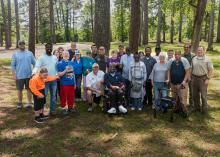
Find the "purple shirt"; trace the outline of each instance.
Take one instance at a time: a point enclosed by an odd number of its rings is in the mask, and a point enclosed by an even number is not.
[[[116,57],[118,58],[109,58],[108,61],[107,67],[108,67],[112,64],[114,63],[119,64],[120,64],[120,58]]]

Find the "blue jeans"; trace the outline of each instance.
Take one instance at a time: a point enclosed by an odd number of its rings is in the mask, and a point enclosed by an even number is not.
[[[56,104],[56,95],[57,85],[57,81],[50,81],[49,83],[48,81],[45,85],[45,94],[47,97],[48,93],[48,89],[50,92],[50,113],[55,112]]]
[[[167,95],[167,91],[165,90],[159,90],[162,89],[166,88],[166,86],[164,82],[154,82],[154,104],[155,108],[159,110],[161,106],[160,104],[160,100],[161,96],[164,97],[168,96]]]
[[[132,98],[132,107],[136,109],[142,108],[141,109],[143,108],[142,98]]]

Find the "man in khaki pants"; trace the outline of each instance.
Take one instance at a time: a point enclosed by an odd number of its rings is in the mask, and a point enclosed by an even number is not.
[[[192,83],[193,101],[196,111],[200,111],[205,114],[207,114],[208,109],[207,98],[207,89],[209,82],[210,79],[212,75],[213,69],[213,65],[211,61],[209,60],[205,54],[204,48],[200,46],[201,47],[198,47],[196,55],[192,60]],[[200,106],[200,99],[202,102],[202,106]]]
[[[190,71],[190,65],[187,59],[183,57],[181,57],[181,52],[180,50],[176,50],[175,53],[175,60],[169,62],[169,66],[168,77],[170,81],[171,85],[171,89],[173,93],[173,97],[174,95],[176,97],[178,94],[179,100],[175,109],[175,110],[179,112],[185,117],[187,117],[187,109],[186,109],[188,90],[188,83]]]

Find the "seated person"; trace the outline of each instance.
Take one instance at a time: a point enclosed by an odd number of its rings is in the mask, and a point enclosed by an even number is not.
[[[117,72],[116,71],[116,64],[111,64],[109,68],[109,72],[104,76],[104,85],[109,89],[107,94],[110,98],[110,108],[107,112],[111,114],[116,114],[117,110],[115,109],[118,109],[120,113],[127,113],[127,109],[121,104],[124,92],[123,90],[125,90],[125,86],[124,81],[121,74]]]
[[[97,104],[99,104],[101,100],[102,91],[102,87],[104,80],[104,72],[100,70],[99,69],[99,65],[96,63],[95,62],[92,66],[92,72],[89,73],[86,77],[87,98],[88,103],[89,105],[88,112],[92,112],[93,110],[93,102]]]

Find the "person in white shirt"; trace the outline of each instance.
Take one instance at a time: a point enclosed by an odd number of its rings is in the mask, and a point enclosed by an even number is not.
[[[88,112],[92,112],[93,110],[93,102],[97,104],[99,104],[101,100],[101,95],[103,94],[102,89],[102,88],[104,81],[104,77],[105,73],[103,71],[99,70],[99,65],[96,63],[94,63],[92,67],[92,72],[89,73],[86,77],[87,86],[86,84],[87,90],[87,100],[89,105]]]
[[[174,55],[174,50],[173,49],[169,49],[167,52],[166,62],[169,62],[175,60]]]

